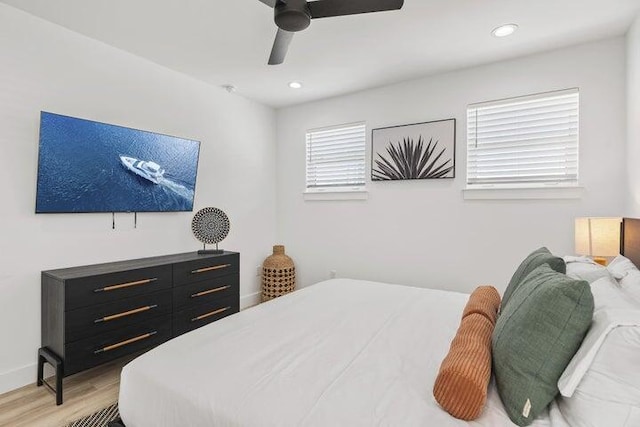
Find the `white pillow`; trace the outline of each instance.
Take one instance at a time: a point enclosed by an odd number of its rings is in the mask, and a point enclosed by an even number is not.
[[[618,282],[623,290],[625,296],[630,297],[634,303],[640,304],[640,270],[628,259],[624,256],[620,255],[611,262],[607,268],[611,272],[619,276]]]
[[[623,309],[630,308],[627,295],[623,292],[618,282],[614,279],[607,276],[597,280],[591,283],[590,286],[594,301],[594,314],[599,311],[605,309]]]
[[[621,278],[619,282],[607,275],[590,283],[594,301],[594,316],[592,325],[579,349],[563,373],[558,383],[558,387],[563,397],[557,399],[559,409],[566,420],[572,427],[601,426],[605,425],[630,427],[640,426],[640,341],[640,298],[640,278],[640,271],[625,257],[617,257],[606,269]],[[571,264],[567,264],[568,275]]]
[[[594,326],[587,335],[583,344],[558,383],[564,397],[557,399],[559,408],[566,421],[573,427],[600,426],[618,426],[625,427],[640,426],[640,351],[640,311],[618,310],[611,310],[598,313],[594,316]],[[607,332],[597,348],[588,346],[603,329],[597,327],[596,323],[602,325],[608,321],[627,323],[627,326],[604,327]],[[588,367],[577,383],[565,381],[573,373],[577,373],[574,361],[582,357],[582,363],[588,362]]]
[[[638,304],[640,310],[640,270],[630,270],[619,282],[624,294],[629,296],[634,302]]]
[[[630,271],[639,271],[637,267],[627,258],[621,255],[617,255],[608,265],[607,268],[616,279],[620,280],[626,276]]]
[[[637,371],[638,377],[637,387],[640,392],[640,353],[640,309],[636,309],[632,304],[624,308],[606,309],[595,312],[592,325],[581,345],[558,381],[558,387],[562,395],[566,397],[571,397],[581,383],[587,372],[591,370],[593,364],[600,352],[606,352],[608,347],[616,346],[609,341],[610,334],[620,328],[634,329],[638,339],[637,341],[629,341],[630,345],[638,355],[639,364],[624,366],[625,370]],[[624,365],[624,360],[612,359],[606,361],[613,366],[618,369],[621,364]],[[640,393],[638,402],[640,405]]]
[[[587,281],[588,283],[592,283],[604,277],[609,277],[613,278],[610,271],[602,265],[595,263],[592,259],[587,257],[565,256],[564,259],[566,266],[566,275],[573,278]]]

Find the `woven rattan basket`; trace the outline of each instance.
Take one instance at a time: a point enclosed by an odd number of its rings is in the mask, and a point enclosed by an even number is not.
[[[281,245],[275,245],[273,248],[273,254],[264,260],[262,272],[262,301],[264,302],[291,292],[295,289],[295,267],[293,261],[289,256],[285,255],[285,247]]]

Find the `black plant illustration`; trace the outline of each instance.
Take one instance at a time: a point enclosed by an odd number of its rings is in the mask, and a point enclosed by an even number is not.
[[[418,179],[443,178],[452,171],[453,167],[451,158],[441,162],[440,160],[447,148],[443,148],[436,156],[436,150],[439,143],[431,138],[425,149],[423,137],[420,136],[416,145],[413,138],[404,138],[402,142],[398,142],[396,147],[391,140],[385,149],[392,160],[387,159],[378,153],[378,159],[375,160],[377,167],[372,170],[373,180],[401,180]]]

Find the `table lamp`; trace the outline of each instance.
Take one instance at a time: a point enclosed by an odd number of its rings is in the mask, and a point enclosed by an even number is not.
[[[613,257],[619,254],[620,250],[621,218],[614,218],[592,217],[590,218],[576,218],[575,223],[575,250],[577,254],[591,256],[596,263],[603,265],[607,264],[607,257]]]

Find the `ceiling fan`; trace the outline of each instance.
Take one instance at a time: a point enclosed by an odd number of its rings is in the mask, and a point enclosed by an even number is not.
[[[274,9],[275,19],[278,30],[269,60],[269,65],[275,65],[283,63],[290,43],[295,32],[302,31],[308,27],[312,19],[367,13],[401,9],[405,0],[319,0],[315,1],[297,0],[258,0]]]

